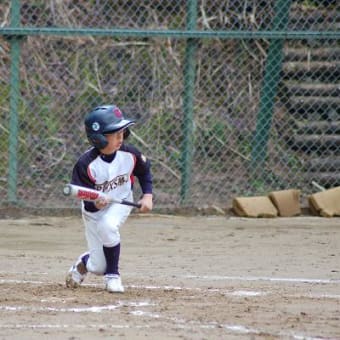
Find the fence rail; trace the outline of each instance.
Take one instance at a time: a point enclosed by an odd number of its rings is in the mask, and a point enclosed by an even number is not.
[[[293,39],[297,40],[306,39],[339,39],[339,33],[335,31],[288,31],[284,30],[280,31],[248,31],[242,30],[220,31],[183,30],[165,30],[109,29],[79,28],[81,29],[61,28],[17,28],[9,27],[7,28],[1,28],[1,35],[7,38],[15,37],[40,36],[85,37],[107,37],[130,38],[164,38],[187,39],[191,38],[196,39],[211,39],[215,38],[222,39]]]
[[[60,189],[69,179],[74,162],[88,146],[83,129],[83,116],[95,106],[104,103],[116,103],[129,116],[139,119],[129,141],[141,148],[152,161],[154,178],[156,207],[169,209],[179,207],[215,205],[226,207],[235,195],[258,195],[270,191],[295,187],[308,194],[315,190],[312,180],[326,187],[340,185],[339,165],[340,153],[340,108],[338,99],[340,91],[340,6],[337,1],[295,1],[291,0],[261,1],[232,0],[228,1],[138,1],[106,3],[91,1],[76,4],[68,1],[32,1],[8,0],[0,4],[0,153],[3,161],[0,167],[0,206],[15,205],[46,208],[77,206],[75,202],[65,200]]]

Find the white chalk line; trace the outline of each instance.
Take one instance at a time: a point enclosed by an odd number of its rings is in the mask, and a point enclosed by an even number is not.
[[[0,271],[0,275],[21,275],[25,274],[36,275],[43,275],[47,276],[48,274],[48,272],[31,272],[25,271],[27,272],[20,271],[16,272],[14,271],[8,272],[10,271]]]
[[[5,284],[9,283],[18,284],[28,284],[41,285],[52,284],[52,282],[40,281],[25,280],[11,279],[0,279],[0,284]]]
[[[196,279],[208,280],[217,281],[261,281],[278,282],[301,283],[311,283],[316,284],[314,283],[327,284],[336,284],[340,283],[340,279],[319,279],[297,278],[285,278],[263,277],[257,277],[251,276],[247,277],[235,276],[215,276],[213,275],[209,276],[205,275],[201,276],[197,275],[186,275],[185,278]]]
[[[255,281],[282,282],[293,283],[297,283],[328,284],[340,284],[340,279],[321,279],[299,278],[289,278],[275,277],[257,276],[259,277],[253,276],[228,276],[206,275],[185,275],[184,278],[193,279],[203,280],[222,281]],[[39,284],[45,282],[39,281],[24,280],[20,280],[12,279],[14,280],[4,279],[0,279],[0,283],[7,283],[11,281],[13,283],[26,283]],[[171,287],[172,290],[177,287]],[[34,275],[38,273],[36,273],[30,273]]]
[[[207,293],[211,293],[218,292],[228,296],[244,297],[248,297],[267,296],[271,294],[275,294],[274,292],[266,291],[239,290],[231,290],[229,291],[225,289],[221,288],[207,288],[209,289],[201,288],[194,288],[173,286],[145,286],[131,285],[126,287],[139,289],[154,290],[178,290],[199,291]],[[323,298],[336,299],[340,299],[340,294],[316,294],[311,293],[307,294],[292,294],[284,295],[285,297],[304,298],[312,298],[318,299]]]
[[[191,279],[205,280],[218,281],[261,281],[291,283],[319,284],[340,284],[340,279],[321,279],[299,278],[292,278],[272,277],[258,276],[260,277],[252,276],[247,277],[239,276],[225,276],[209,275],[211,276],[205,275],[185,275],[184,278]],[[0,279],[0,284],[7,283],[20,283],[43,284],[47,282],[43,281],[19,280],[15,279],[9,280],[11,279]],[[169,289],[176,289],[176,287],[169,286]],[[149,289],[152,289],[151,285]],[[180,289],[182,287],[177,287]]]
[[[102,328],[111,329],[122,329],[137,328],[135,329],[144,328],[150,328],[150,326],[148,325],[135,325],[132,327],[129,325],[125,325],[103,324],[3,324],[5,325],[0,325],[0,329],[69,329],[91,329],[93,328],[98,329]]]
[[[269,332],[241,325],[222,324],[214,321],[203,323],[191,320],[187,320],[169,317],[164,317],[158,314],[138,310],[128,313],[135,316],[142,316],[154,319],[160,319],[164,321],[171,322],[175,324],[177,328],[188,330],[197,329],[224,329],[232,333],[254,335],[260,335],[258,334],[274,337],[288,337],[300,340],[327,340],[328,338],[309,336],[290,332],[281,331],[277,333],[273,332]],[[151,325],[132,325],[130,323],[126,325],[110,324],[6,324],[0,325],[0,329],[94,329],[92,328],[99,329],[99,328],[106,329],[132,329],[151,328]],[[158,325],[153,326],[158,328]]]
[[[189,330],[194,328],[207,329],[218,329],[222,328],[232,333],[253,335],[260,334],[265,334],[269,336],[289,337],[294,339],[303,340],[326,340],[327,338],[308,336],[301,334],[281,331],[278,333],[269,333],[265,331],[247,327],[242,325],[220,324],[214,321],[205,323],[174,318],[165,317],[158,314],[139,309],[145,307],[156,305],[148,301],[136,302],[126,302],[120,301],[115,305],[68,308],[44,307],[10,306],[0,306],[0,311],[8,312],[27,311],[34,312],[89,313],[98,313],[119,310],[119,308],[129,306],[137,309],[128,313],[135,316],[142,316],[154,319],[160,319],[171,322],[176,324],[176,327]],[[57,329],[76,328],[88,329],[93,328],[105,328],[109,329],[140,328],[150,328],[150,325],[139,326],[135,325],[92,324],[87,325],[49,324],[6,324],[0,325],[0,329],[16,329],[23,328],[36,329],[53,328]],[[222,289],[183,288],[178,286],[138,286],[134,285],[130,288],[154,289],[163,290],[198,290],[208,292],[224,292],[224,295],[229,295],[239,297],[256,297],[270,294],[270,292],[252,291],[248,290],[230,291],[226,291]],[[328,294],[315,295],[309,294],[304,297],[315,298],[326,297],[331,298],[340,299],[340,295],[326,295]],[[19,280],[4,280],[3,278],[2,283],[15,281],[15,283],[22,282]],[[45,282],[36,281],[37,284],[50,284]],[[88,286],[100,286],[97,284],[88,284]],[[52,300],[57,303],[57,297]],[[41,300],[41,302],[49,302],[46,300]],[[302,297],[300,295],[292,297]],[[64,299],[59,300],[64,301]]]
[[[208,288],[191,287],[169,286],[163,286],[141,285],[126,285],[126,288],[134,289],[157,290],[162,290],[169,291],[173,290],[184,291],[198,291],[202,292],[209,293],[219,292],[226,296],[245,297],[254,297],[267,296],[275,293],[268,291],[237,290],[233,290],[229,291],[225,289],[221,288]],[[285,297],[300,298],[320,299],[324,298],[333,299],[340,299],[340,294],[316,294],[310,293],[308,294],[291,294],[285,295]],[[19,284],[28,283],[38,285],[46,285],[57,284],[54,282],[32,281],[27,280],[23,280],[1,279],[0,284],[4,284],[9,283]],[[104,288],[104,285],[92,283],[83,283],[82,286],[100,288]],[[41,300],[41,302],[53,302],[46,300]],[[64,285],[64,283],[56,283],[60,285]],[[59,298],[53,298],[54,302]]]
[[[120,301],[115,305],[95,306],[87,307],[67,308],[45,307],[39,307],[17,306],[0,306],[0,311],[5,311],[9,312],[12,311],[16,312],[19,311],[42,312],[57,312],[66,313],[70,312],[79,313],[99,313],[105,311],[110,311],[118,309],[122,307],[141,307],[152,306],[156,305],[147,301],[139,302],[126,302]]]

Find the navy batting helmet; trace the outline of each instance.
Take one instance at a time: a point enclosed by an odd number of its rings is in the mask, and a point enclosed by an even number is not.
[[[85,116],[85,128],[88,140],[89,140],[90,144],[98,149],[102,149],[106,147],[108,143],[105,134],[116,132],[120,130],[125,129],[134,124],[135,124],[135,120],[125,119],[122,113],[118,107],[114,105],[103,105],[96,108]]]

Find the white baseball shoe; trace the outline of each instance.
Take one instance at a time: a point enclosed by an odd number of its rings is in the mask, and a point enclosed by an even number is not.
[[[82,260],[83,253],[78,259],[74,265],[72,265],[68,272],[66,276],[66,287],[71,288],[75,288],[79,287],[86,277],[87,271],[86,267]]]
[[[106,290],[111,293],[122,293],[124,292],[124,288],[122,284],[120,276],[115,274],[107,274],[109,275],[105,275],[106,285]]]

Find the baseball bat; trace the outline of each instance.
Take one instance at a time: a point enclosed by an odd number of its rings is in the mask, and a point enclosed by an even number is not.
[[[84,187],[71,184],[68,184],[64,186],[63,190],[63,194],[66,196],[73,197],[77,198],[81,200],[91,201],[95,201],[101,198],[105,198],[106,199],[111,203],[116,203],[130,206],[138,208],[142,207],[141,206],[141,204],[140,204],[122,199],[114,199],[110,197],[106,194],[102,192],[92,189]]]

